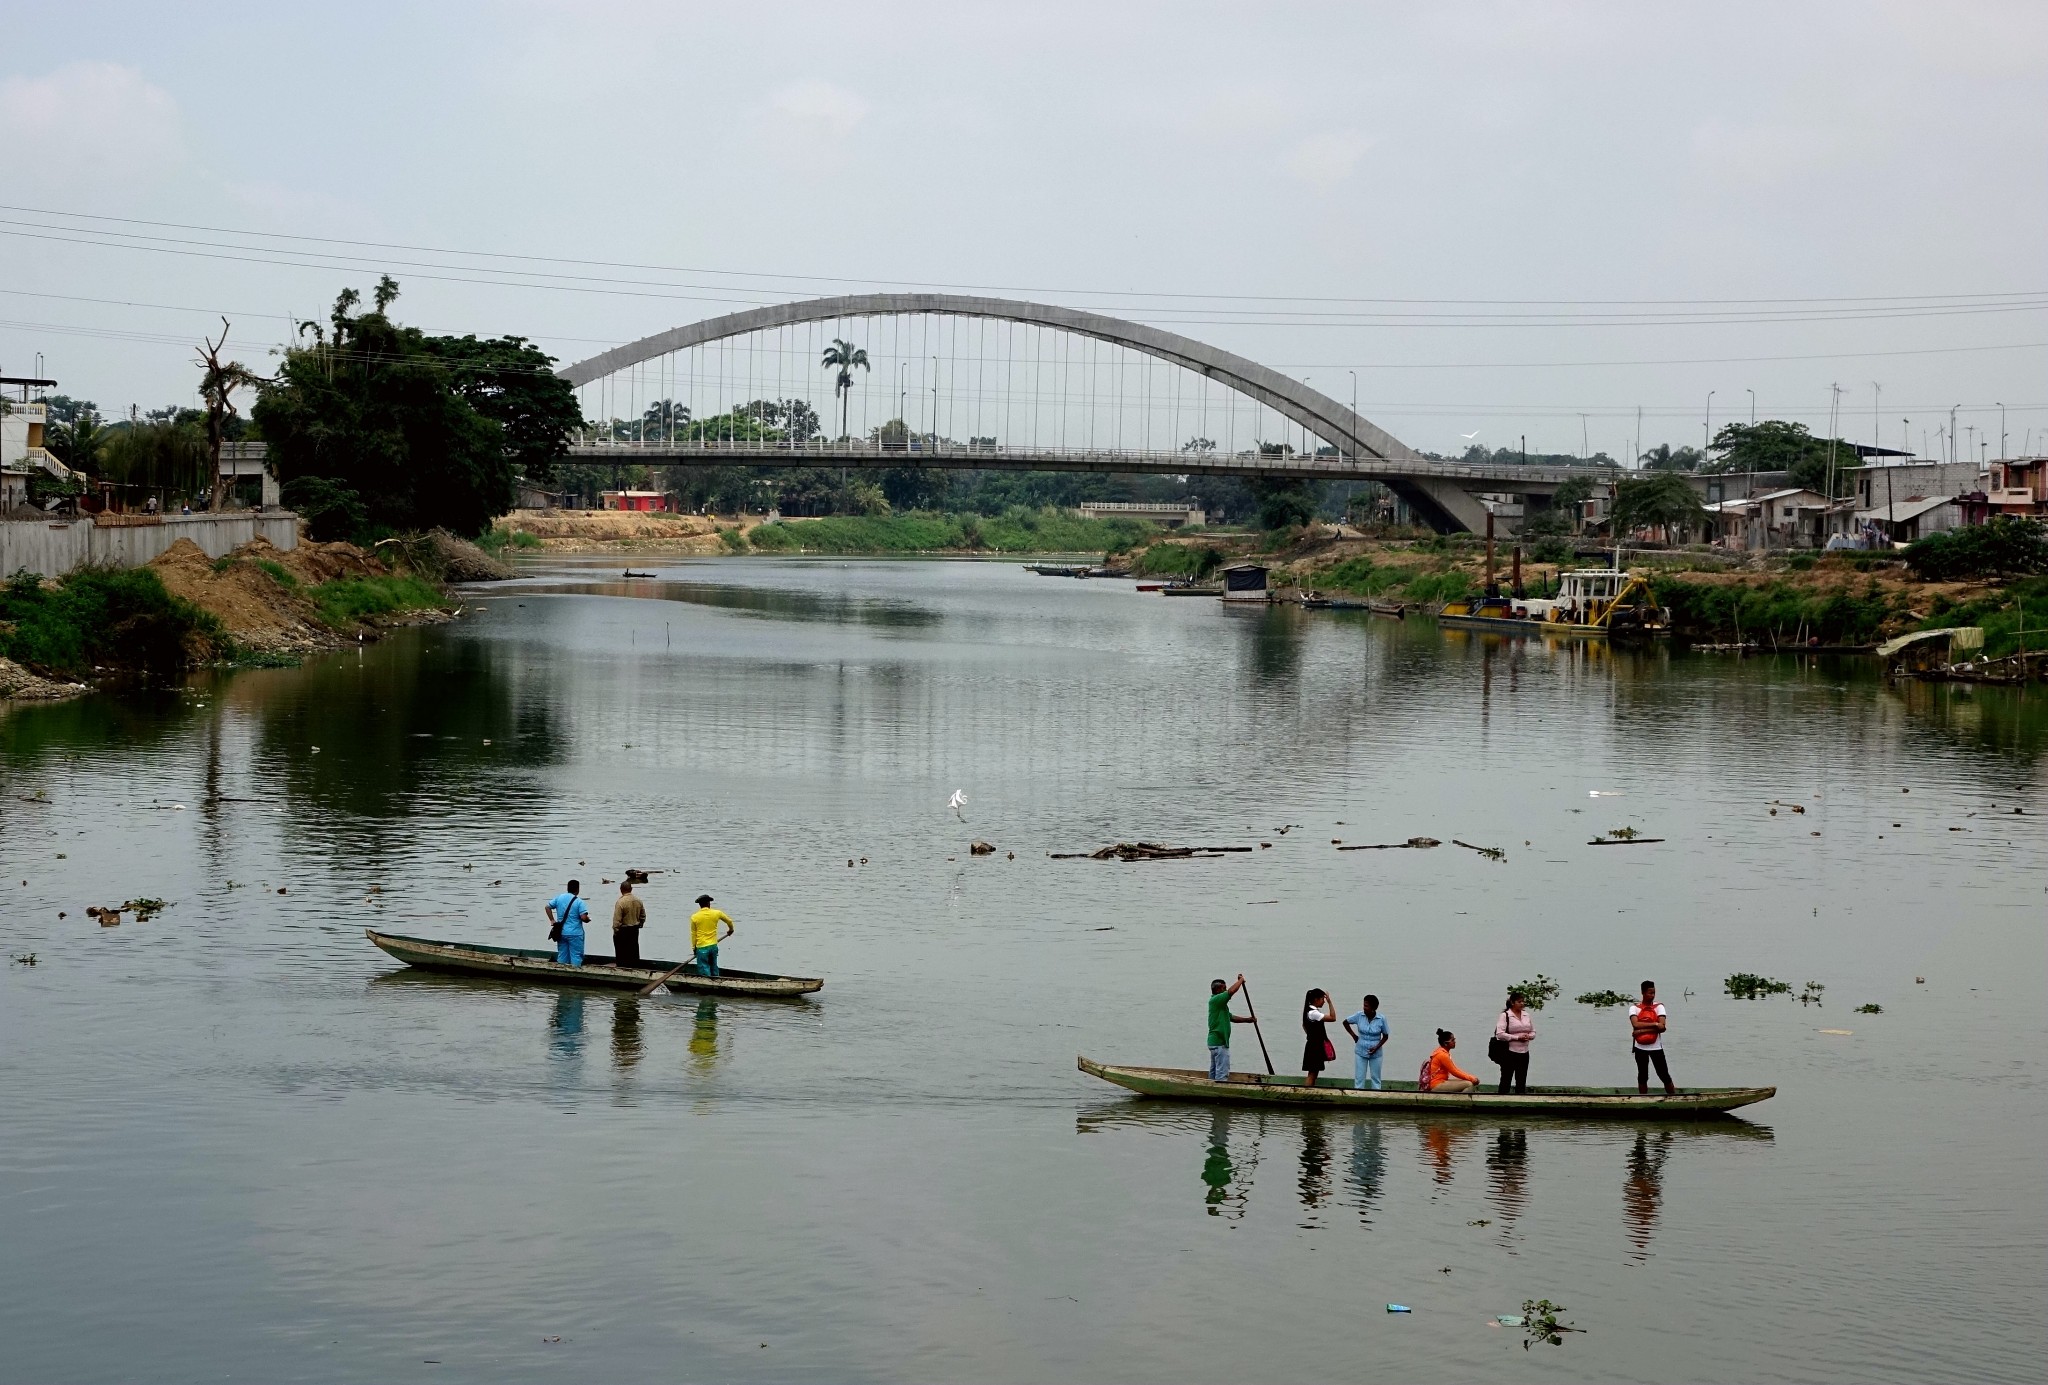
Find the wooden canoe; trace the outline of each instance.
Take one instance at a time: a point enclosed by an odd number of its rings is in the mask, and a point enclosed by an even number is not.
[[[420,938],[365,930],[370,941],[388,954],[412,966],[430,970],[513,979],[530,983],[638,990],[678,963],[644,958],[639,967],[619,967],[610,956],[586,954],[582,967],[556,963],[552,949],[518,949]],[[723,968],[717,979],[680,973],[666,983],[670,991],[764,997],[796,997],[822,989],[823,979],[782,976]]]
[[[1205,1070],[1106,1065],[1078,1056],[1078,1070],[1145,1096],[1198,1101],[1385,1110],[1389,1109],[1449,1112],[1635,1119],[1682,1119],[1714,1116],[1773,1097],[1776,1087],[1682,1089],[1675,1095],[1639,1095],[1631,1088],[1567,1087],[1531,1087],[1527,1094],[1499,1095],[1485,1088],[1473,1093],[1446,1094],[1417,1091],[1414,1082],[1386,1082],[1382,1091],[1356,1090],[1347,1083],[1303,1088],[1301,1076],[1232,1073],[1228,1082],[1211,1082]]]

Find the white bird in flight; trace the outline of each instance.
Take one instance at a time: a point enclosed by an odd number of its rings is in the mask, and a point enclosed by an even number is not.
[[[957,816],[964,822],[964,814],[962,810],[967,801],[964,790],[956,789],[949,800],[947,806],[954,810]]]
[[[1475,430],[1474,432],[1460,435],[1460,437],[1469,442],[1475,440],[1479,435],[1479,430]]]

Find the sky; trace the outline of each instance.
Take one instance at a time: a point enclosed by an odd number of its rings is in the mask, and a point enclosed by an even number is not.
[[[1347,402],[1355,371],[1361,412],[1416,448],[1457,452],[1467,443],[1628,456],[1641,443],[1699,444],[1707,420],[1790,417],[1825,432],[1837,385],[1842,436],[1930,450],[1952,407],[1968,441],[2011,453],[2048,451],[2048,12],[2040,3],[1384,4],[677,5],[625,0],[412,5],[71,4],[13,7],[0,69],[0,374],[45,373],[112,414],[192,399],[198,336],[229,318],[231,351],[263,370],[297,318],[322,318],[341,286],[400,280],[399,318],[435,331],[522,334],[564,361],[741,306],[843,292],[955,285],[1152,321],[1314,381]]]

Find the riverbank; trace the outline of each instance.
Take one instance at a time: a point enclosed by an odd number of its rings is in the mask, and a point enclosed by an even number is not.
[[[287,551],[260,537],[215,560],[183,537],[145,566],[123,569],[85,566],[54,582],[26,572],[9,581],[0,597],[0,700],[46,701],[82,695],[99,683],[131,679],[171,679],[203,665],[291,665],[312,654],[362,643],[393,627],[452,619],[443,582],[506,575],[503,567],[461,540],[437,534],[394,542],[392,563],[349,543],[302,543]]]
[[[1671,611],[1676,636],[1699,643],[1870,645],[1908,631],[1947,625],[1982,625],[1992,657],[2018,649],[2024,607],[2036,606],[2029,631],[2048,613],[2048,579],[1931,581],[1916,577],[1901,556],[1860,553],[1734,554],[1712,551],[1626,550],[1623,565],[1649,574],[1657,600]],[[1259,535],[1165,537],[1128,556],[1131,569],[1139,575],[1199,579],[1230,561],[1256,561],[1270,567],[1270,586],[1435,605],[1478,591],[1485,584],[1485,543],[1472,535],[1389,539],[1354,537],[1326,526],[1311,526],[1275,548]],[[1612,558],[1600,554],[1561,562],[1522,562],[1523,588],[1533,595],[1553,586],[1559,570],[1608,565]],[[1512,540],[1496,543],[1496,579],[1510,581]]]
[[[996,515],[917,512],[890,515],[779,519],[745,515],[732,518],[609,511],[517,511],[497,523],[502,549],[578,553],[709,555],[754,553],[877,556],[924,554],[944,555],[1114,553],[1126,551],[1159,531],[1145,523],[1121,519],[1083,519],[1058,509],[1019,508]]]

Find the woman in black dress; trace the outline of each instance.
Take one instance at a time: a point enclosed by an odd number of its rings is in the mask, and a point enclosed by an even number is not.
[[[1313,1087],[1320,1073],[1335,1053],[1327,1034],[1326,1025],[1335,1018],[1335,1006],[1324,989],[1312,988],[1305,995],[1303,1025],[1305,1040],[1303,1058],[1304,1086]]]

